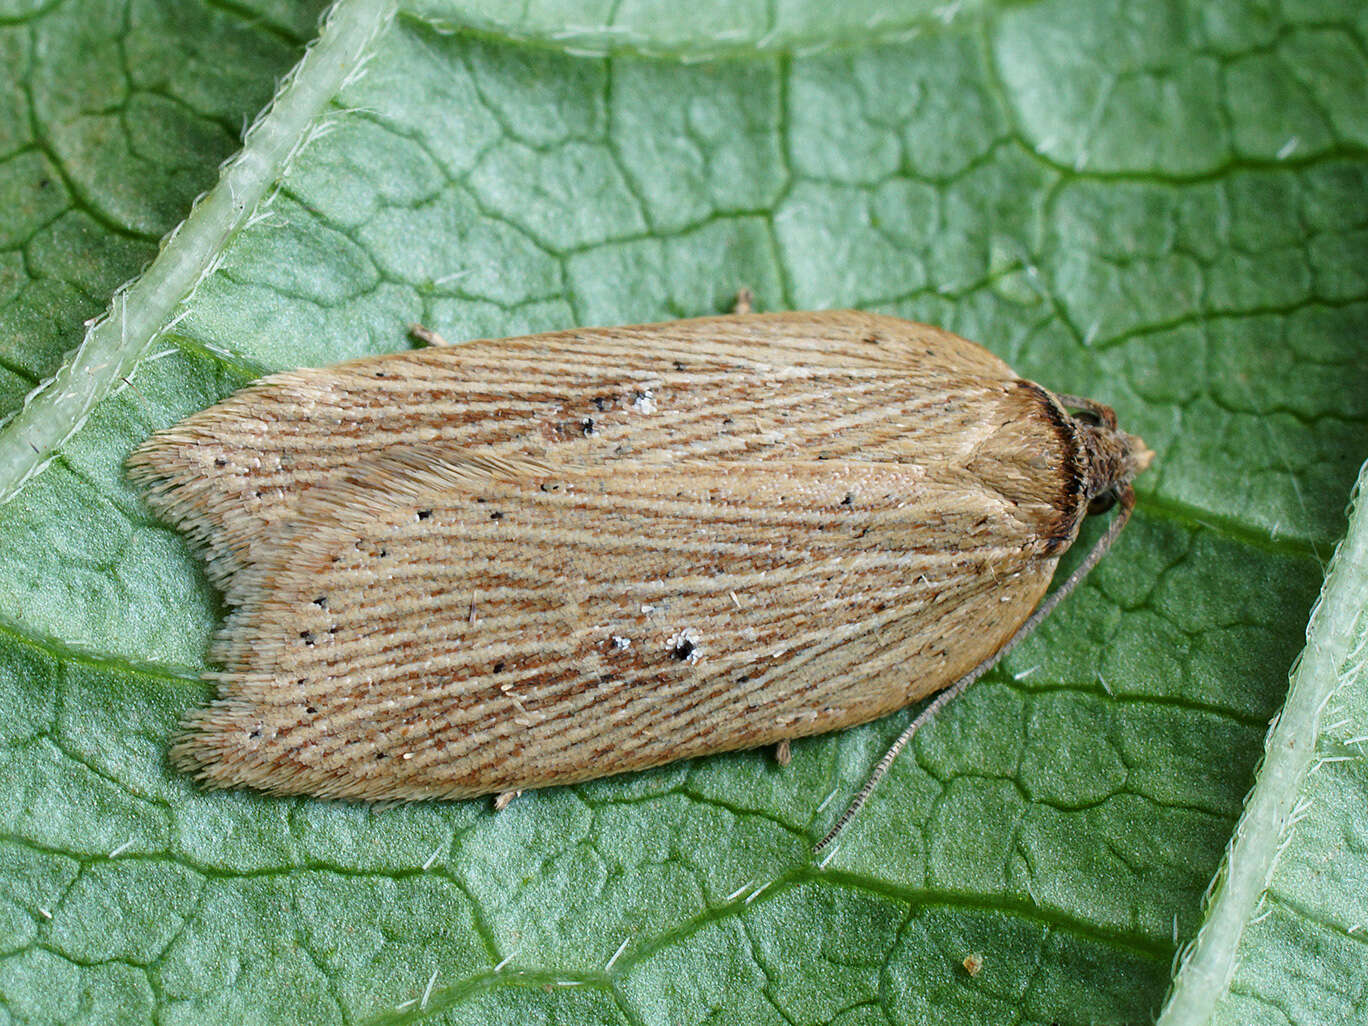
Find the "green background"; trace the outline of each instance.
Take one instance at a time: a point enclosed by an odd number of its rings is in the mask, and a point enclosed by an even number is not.
[[[1148,1023],[1163,1009],[1175,961],[1194,937],[1236,966],[1231,985],[1180,990],[1165,1015],[1181,1020],[1294,1023],[1368,1022],[1368,701],[1363,548],[1350,545],[1324,577],[1368,445],[1368,17],[1361,4],[1056,0],[1007,4],[532,2],[523,5],[342,0],[313,49],[319,4],[0,0],[0,442],[0,804],[0,1022],[883,1023]],[[983,342],[1028,378],[1108,402],[1157,453],[1135,520],[1106,562],[1044,628],[919,737],[823,868],[806,855],[906,717],[795,745],[790,767],[748,752],[523,797],[497,817],[481,802],[388,809],[197,791],[164,761],[178,715],[206,699],[204,649],[224,610],[182,538],[151,518],[121,469],[135,443],[268,371],[402,348],[414,319],[459,338],[720,312],[746,284],[763,310],[856,306],[927,320]],[[1208,914],[1202,897],[1235,834],[1278,871],[1236,928]],[[1267,723],[1280,709],[1321,586],[1326,587],[1302,673],[1315,715],[1284,718],[1314,770],[1258,776]],[[1254,782],[1297,814],[1268,841],[1235,825]],[[275,110],[242,138],[289,72]]]

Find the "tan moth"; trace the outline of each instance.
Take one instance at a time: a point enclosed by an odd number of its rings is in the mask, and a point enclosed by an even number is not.
[[[565,784],[716,752],[777,744],[870,721],[946,688],[947,698],[989,667],[1092,566],[1119,531],[1135,500],[1129,482],[1153,457],[1101,404],[1049,393],[977,345],[938,329],[884,316],[849,311],[731,316],[476,341],[273,375],[146,441],[128,464],[159,513],[194,538],[232,609],[211,650],[221,697],[189,717],[172,759],[206,785],[365,800],[454,799]],[[1109,530],[1076,573],[1041,604],[1057,564],[1087,513],[1115,498],[1121,507]]]

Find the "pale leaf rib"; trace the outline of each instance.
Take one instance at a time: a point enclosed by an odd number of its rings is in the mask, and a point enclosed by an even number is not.
[[[317,40],[282,84],[268,110],[246,133],[243,149],[225,164],[218,184],[198,201],[142,276],[117,291],[105,316],[89,327],[81,344],[70,353],[56,373],[27,396],[22,406],[0,430],[0,505],[12,499],[82,425],[94,407],[134,371],[139,361],[202,280],[214,271],[229,240],[246,224],[314,130],[320,116],[393,15],[394,0],[341,0],[332,10]]]
[[[1335,691],[1344,684],[1355,646],[1361,644],[1368,599],[1368,523],[1363,500],[1368,491],[1368,463],[1360,469],[1347,535],[1336,552],[1308,626],[1307,643],[1293,671],[1288,699],[1269,731],[1262,765],[1213,886],[1205,920],[1184,958],[1157,1026],[1204,1026],[1226,995],[1238,962],[1243,938],[1263,899],[1280,853],[1290,841],[1306,778],[1317,757],[1322,712]]]

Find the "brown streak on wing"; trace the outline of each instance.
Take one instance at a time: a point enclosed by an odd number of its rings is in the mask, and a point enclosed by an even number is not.
[[[938,329],[862,312],[838,311],[709,318],[652,325],[568,331],[410,352],[273,375],[146,441],[129,460],[130,475],[149,486],[149,503],[206,549],[212,580],[226,587],[269,525],[288,518],[304,489],[329,484],[340,470],[386,450],[434,443],[490,455],[554,460],[561,465],[590,467],[623,458],[665,464],[679,457],[916,460],[929,439],[958,437],[972,443],[984,399],[1015,386],[1012,371],[981,347]]]
[[[445,458],[439,445],[420,458],[378,460],[349,469],[349,486],[306,489],[293,515],[262,535],[234,584],[237,602],[215,649],[225,668],[222,698],[196,715],[173,753],[178,763],[217,785],[246,784],[274,792],[377,799],[457,797],[565,782],[650,766],[690,755],[760,745],[864,722],[943,687],[1002,644],[1036,604],[1056,565],[1043,540],[1060,511],[995,485],[974,487],[967,464],[993,450],[991,429],[918,463],[830,460],[619,462],[574,470]],[[440,567],[441,590],[415,586]],[[1054,436],[1043,430],[1030,444],[1049,449]]]

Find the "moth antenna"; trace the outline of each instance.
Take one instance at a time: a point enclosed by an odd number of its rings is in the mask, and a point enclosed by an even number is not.
[[[813,855],[819,854],[832,843],[844,828],[859,812],[899,754],[920,728],[1007,655],[1017,644],[1031,634],[1043,619],[1067,597],[1107,553],[1128,521],[1136,501],[1133,488],[1128,484],[1118,490],[1118,512],[1104,534],[1095,544],[1083,561],[1056,590],[1044,600],[1000,649],[939,694],[912,722],[893,743],[875,767],[853,800],[825,836],[812,847]]]

